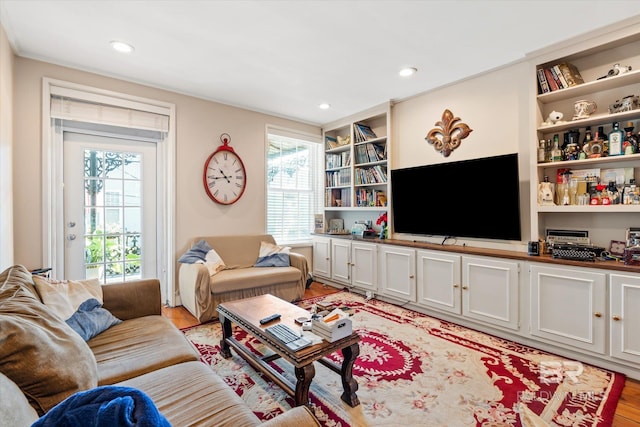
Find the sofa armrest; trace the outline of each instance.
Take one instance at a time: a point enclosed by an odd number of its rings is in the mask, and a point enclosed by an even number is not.
[[[320,427],[321,425],[307,406],[297,406],[261,424],[262,427],[305,427],[316,426]]]
[[[303,289],[306,284],[306,282],[309,276],[309,271],[308,262],[307,258],[303,255],[298,253],[290,252],[289,255],[290,261],[290,265],[300,270],[302,274]]]
[[[103,307],[108,310],[119,319],[124,320],[151,315],[161,315],[161,298],[160,283],[158,279],[144,279],[127,282],[102,285],[103,297]]]

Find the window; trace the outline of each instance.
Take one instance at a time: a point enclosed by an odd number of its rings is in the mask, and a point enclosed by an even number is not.
[[[322,212],[322,148],[319,136],[304,134],[273,128],[267,128],[267,166],[266,170],[267,196],[267,210],[266,215],[267,233],[273,235],[278,244],[292,244],[310,241],[311,235],[314,229],[314,215]]]

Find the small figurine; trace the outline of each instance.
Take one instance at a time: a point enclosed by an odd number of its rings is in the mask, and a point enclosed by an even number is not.
[[[538,205],[542,206],[547,205],[555,205],[554,200],[554,184],[550,182],[540,182],[538,185]]]
[[[549,115],[546,121],[541,124],[544,126],[548,126],[553,125],[557,123],[562,123],[562,120],[564,116],[562,112],[554,111],[552,111]]]

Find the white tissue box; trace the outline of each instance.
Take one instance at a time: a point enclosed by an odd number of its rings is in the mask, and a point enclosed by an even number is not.
[[[352,334],[352,322],[347,316],[328,323],[324,322],[322,319],[318,320],[312,320],[312,332],[315,334],[320,336],[329,342],[333,342],[349,336]]]

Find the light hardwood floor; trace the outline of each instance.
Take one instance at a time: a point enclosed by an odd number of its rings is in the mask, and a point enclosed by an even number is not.
[[[640,427],[640,382],[631,379],[627,379],[620,399],[617,406],[614,420],[613,427]],[[168,318],[179,328],[184,328],[194,326],[199,323],[195,317],[190,314],[187,310],[180,306],[175,308],[163,307],[162,314]],[[305,292],[305,298],[309,298],[324,295],[338,291],[338,289],[317,282],[313,282],[310,287]]]

